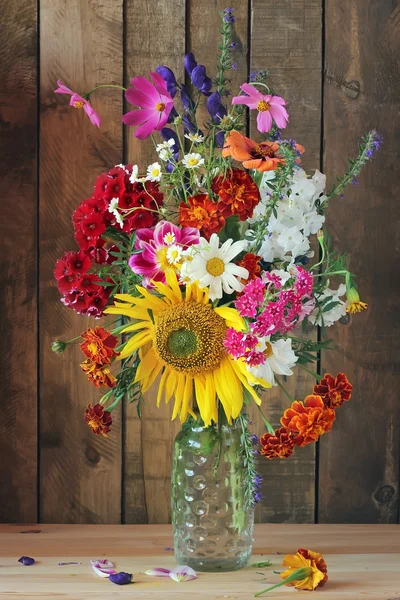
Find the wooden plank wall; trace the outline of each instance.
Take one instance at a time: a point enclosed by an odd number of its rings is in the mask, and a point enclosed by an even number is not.
[[[0,522],[161,523],[170,520],[169,487],[172,442],[178,426],[170,423],[168,407],[155,409],[153,393],[149,393],[141,422],[132,406],[124,406],[115,415],[112,434],[107,441],[96,439],[82,420],[82,410],[97,397],[77,368],[78,351],[57,357],[48,350],[54,337],[73,338],[90,322],[62,307],[52,274],[55,261],[65,249],[75,248],[70,217],[75,206],[91,193],[94,177],[120,161],[147,163],[151,157],[150,145],[136,142],[130,130],[123,130],[120,117],[124,102],[120,92],[103,91],[94,102],[104,118],[100,131],[53,93],[57,78],[79,90],[87,90],[105,81],[119,84],[164,62],[183,76],[182,54],[190,50],[213,71],[218,41],[218,11],[225,7],[223,0],[41,0],[13,0],[2,13],[0,59],[0,169],[5,213],[1,222],[2,262],[0,292],[2,381],[0,431]],[[305,169],[322,168],[331,184],[346,167],[346,156],[356,153],[357,141],[364,131],[375,126],[384,136],[384,146],[357,186],[331,205],[328,223],[335,243],[348,252],[364,299],[370,303],[369,311],[330,331],[338,351],[321,356],[322,371],[346,371],[356,387],[353,401],[339,416],[335,429],[316,447],[307,448],[288,461],[259,464],[264,477],[264,500],[257,511],[258,520],[269,522],[397,522],[399,518],[399,373],[397,340],[399,336],[398,241],[399,204],[397,183],[399,91],[398,72],[400,9],[395,0],[229,0],[238,18],[235,34],[237,68],[231,85],[236,87],[253,71],[268,67],[276,89],[290,101],[291,122],[287,133],[306,146]],[[275,423],[289,400],[276,389],[265,397],[267,411]],[[292,392],[300,398],[313,386],[312,378],[301,373],[291,381]],[[251,412],[255,431],[263,430],[255,411]],[[249,133],[257,135],[252,121]]]

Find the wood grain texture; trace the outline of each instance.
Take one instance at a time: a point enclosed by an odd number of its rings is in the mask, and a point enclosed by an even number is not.
[[[124,406],[124,413],[124,508],[123,521],[127,523],[138,522],[164,523],[170,521],[170,479],[172,460],[172,444],[179,427],[178,422],[170,423],[172,406],[163,404],[156,408],[157,383],[146,395],[142,422],[138,419],[135,406]],[[130,81],[136,74],[146,76],[160,64],[164,64],[171,68],[179,79],[183,77],[183,56],[185,52],[185,0],[127,0],[125,7],[125,32],[126,46],[125,51],[126,61],[125,82],[128,86]],[[127,162],[138,164],[144,172],[148,165],[158,159],[151,140],[140,141],[133,137],[133,129],[127,127],[125,133],[125,154]],[[132,109],[131,105],[126,105],[125,112]]]
[[[362,299],[369,303],[369,311],[351,317],[349,324],[330,329],[329,336],[340,349],[335,353],[325,353],[322,358],[322,369],[334,374],[344,370],[354,385],[354,394],[350,404],[340,411],[336,425],[321,447],[319,498],[320,502],[319,519],[324,522],[396,522],[398,518],[399,492],[399,433],[400,429],[398,340],[399,330],[399,191],[398,175],[399,85],[398,73],[400,8],[397,2],[372,0],[352,2],[338,0],[326,2],[326,82],[324,100],[324,169],[333,184],[335,175],[346,170],[346,157],[357,153],[357,141],[367,129],[375,128],[383,134],[384,144],[371,164],[365,168],[358,187],[348,190],[342,200],[335,199],[329,209],[328,225],[335,246],[348,252],[351,270],[357,274],[357,283]]]
[[[83,93],[106,81],[122,84],[122,0],[92,1],[88,3],[72,0],[55,2],[43,0],[41,4],[41,74],[40,89],[41,93],[40,216],[40,254],[41,284],[40,307],[41,359],[40,411],[41,417],[41,519],[49,521],[102,523],[107,522],[120,522],[121,465],[120,415],[118,410],[113,413],[113,429],[107,441],[92,434],[83,419],[83,411],[89,402],[96,403],[102,393],[89,384],[78,366],[82,356],[79,347],[72,348],[61,357],[51,354],[50,345],[53,338],[71,339],[95,323],[94,319],[82,318],[61,304],[53,276],[54,262],[68,249],[76,248],[71,221],[72,212],[79,202],[90,195],[96,176],[122,160],[122,128],[121,124],[122,94],[117,91],[101,91],[101,98],[92,100],[103,119],[101,130],[93,126],[83,112],[69,107],[68,99],[53,94],[58,78]]]
[[[400,577],[398,567],[400,556],[400,526],[276,525],[256,525],[254,551],[247,568],[231,573],[199,573],[198,579],[181,585],[168,578],[150,578],[143,573],[146,569],[162,566],[172,569],[175,565],[173,554],[164,549],[172,544],[172,532],[170,526],[148,525],[124,526],[63,526],[39,525],[41,532],[35,535],[20,535],[21,527],[0,526],[0,552],[1,562],[0,597],[21,599],[62,597],[68,600],[82,600],[86,598],[109,598],[121,595],[142,600],[156,598],[185,599],[189,594],[196,598],[214,600],[226,598],[235,600],[252,598],[253,594],[280,580],[273,572],[281,568],[282,556],[300,547],[317,548],[327,561],[329,579],[322,591],[317,593],[334,600],[395,600],[400,595]],[[120,589],[94,575],[88,561],[100,554],[115,562],[118,569],[133,573],[135,583]],[[294,598],[300,593],[291,588],[281,587],[270,597]],[[36,564],[28,568],[18,564],[16,558],[23,552],[36,558]],[[257,561],[271,559],[271,567],[262,569],[254,566]],[[78,561],[83,564],[59,567],[57,562]]]
[[[290,123],[284,136],[293,137],[306,148],[302,166],[307,170],[320,168],[320,139],[322,28],[322,1],[290,0],[278,3],[271,0],[252,0],[250,71],[269,70],[271,86],[277,94],[288,100],[289,104]],[[263,499],[257,509],[257,518],[263,522],[314,522],[315,502],[315,445],[298,449],[289,460],[269,461],[260,456],[259,469],[263,477]],[[275,387],[263,395],[263,409],[272,424],[277,426],[285,408],[290,405],[290,401],[280,388]],[[284,385],[288,392],[297,399],[302,399],[312,390],[315,380],[298,367]],[[257,434],[263,433],[265,428],[259,418],[257,411],[253,406],[250,412]],[[252,138],[257,138],[255,115],[251,115],[250,132]]]
[[[0,48],[0,175],[2,182],[2,214],[0,230],[1,245],[0,308],[1,313],[0,356],[3,371],[2,376],[0,435],[0,521],[28,521],[37,519],[37,332],[36,322],[37,298],[37,253],[36,249],[37,209],[37,29],[36,0],[16,0],[14,3],[3,3],[0,28],[2,42]]]

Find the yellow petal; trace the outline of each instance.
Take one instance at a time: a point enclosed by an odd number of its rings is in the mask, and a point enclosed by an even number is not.
[[[164,390],[164,386],[166,379],[168,375],[168,371],[166,370],[164,370],[159,383],[159,387],[157,397],[156,403],[159,408],[161,402],[162,396],[162,394]]]
[[[148,378],[144,379],[142,382],[142,393],[145,393],[151,387],[158,376],[163,367],[162,361],[158,361],[156,365],[151,374]]]
[[[117,360],[121,360],[129,356],[136,350],[153,339],[147,330],[137,334],[129,340],[117,358]]]
[[[169,373],[165,386],[166,386],[165,393],[165,402],[168,403],[171,398],[173,394],[175,389],[176,389],[178,380],[176,372],[172,369],[168,367],[167,368],[169,372]]]
[[[122,300],[129,303],[133,304],[135,300],[135,297],[129,294],[125,294],[123,293],[121,294],[115,294],[114,297],[119,300]]]
[[[143,379],[148,378],[151,374],[154,368],[158,365],[159,361],[158,362],[153,348],[151,348],[141,359],[138,366],[135,377],[135,382],[141,381]]]
[[[133,331],[137,331],[141,329],[150,329],[152,328],[152,324],[144,321],[140,321],[138,322],[128,326],[121,331],[120,333],[124,333]]]
[[[180,420],[182,424],[186,421],[188,413],[195,418],[197,417],[189,405],[192,395],[192,382],[193,380],[191,375],[185,375],[184,377],[185,381],[183,395],[182,406],[180,414]]]
[[[104,314],[109,314],[124,315],[129,317],[133,319],[137,318],[137,310],[135,307],[131,307],[123,308],[114,306],[110,306],[104,310]]]
[[[175,272],[172,270],[167,270],[165,276],[166,274],[166,279],[168,284],[173,291],[175,295],[176,300],[178,303],[182,302],[182,295],[177,279]]]
[[[144,287],[137,285],[137,290],[141,293],[143,297],[147,302],[147,306],[152,309],[161,310],[165,309],[167,307],[167,303],[163,299],[156,296],[152,293],[145,289]]]
[[[245,322],[236,309],[228,307],[218,307],[214,309],[216,313],[220,316],[225,320],[228,327],[231,327],[239,331],[244,331],[246,328]]]
[[[158,292],[163,296],[167,298],[171,301],[172,304],[176,304],[176,298],[174,292],[170,287],[165,284],[161,282],[155,281],[153,281],[153,283]]]

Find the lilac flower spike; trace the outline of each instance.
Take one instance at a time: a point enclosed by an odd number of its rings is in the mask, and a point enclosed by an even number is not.
[[[21,556],[17,561],[25,566],[29,566],[35,563],[35,559],[32,558],[27,556]]]
[[[119,585],[125,585],[131,583],[133,579],[133,575],[125,572],[120,572],[118,573],[112,574],[109,576],[109,580],[113,583]]]

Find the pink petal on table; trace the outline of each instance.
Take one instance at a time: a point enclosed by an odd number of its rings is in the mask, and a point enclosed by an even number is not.
[[[178,566],[170,571],[169,577],[175,581],[180,582],[184,582],[192,580],[198,577],[195,571],[191,567],[187,566]]]
[[[161,568],[155,568],[145,571],[146,576],[147,575],[157,577],[169,577],[171,572],[169,569]]]
[[[110,561],[105,559],[101,560],[90,560],[90,563],[94,571],[98,576],[106,578],[110,575],[116,573],[115,568],[114,570],[115,565]]]

